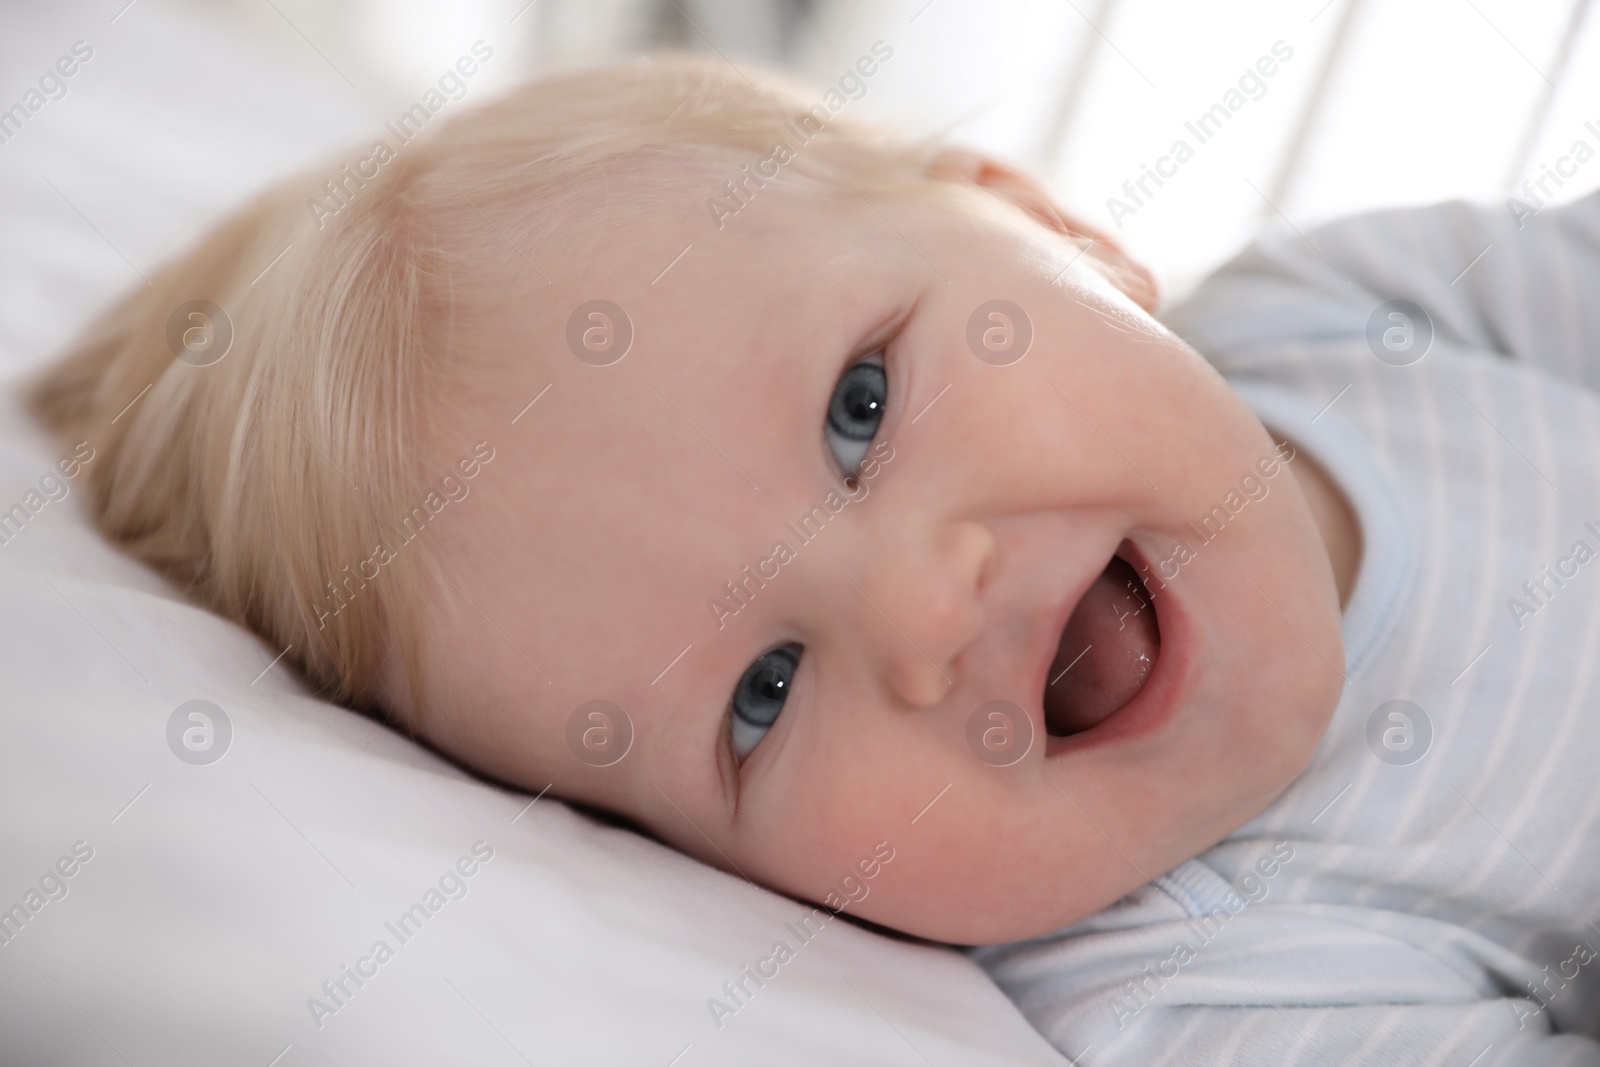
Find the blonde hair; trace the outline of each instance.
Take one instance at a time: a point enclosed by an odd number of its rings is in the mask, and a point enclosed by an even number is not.
[[[460,397],[466,348],[455,321],[469,321],[487,275],[532,265],[523,251],[565,218],[583,189],[626,175],[691,172],[695,188],[726,197],[718,178],[737,178],[740,165],[766,158],[796,123],[815,133],[783,170],[822,190],[872,192],[927,186],[931,145],[908,143],[855,123],[765,75],[757,84],[724,64],[685,57],[658,57],[535,82],[431,128],[381,161],[312,170],[265,192],[104,314],[29,390],[30,409],[63,438],[90,441],[100,456],[86,472],[96,521],[104,533],[184,586],[197,600],[282,647],[322,694],[358,707],[377,706],[388,653],[403,664],[415,729],[423,715],[419,620],[430,586],[427,552],[404,552],[334,615],[319,611],[345,566],[369,556],[389,525],[429,490],[453,397]],[[233,338],[221,360],[204,365],[175,343],[196,300],[214,303]],[[660,196],[682,182],[626,182],[634,197]]]

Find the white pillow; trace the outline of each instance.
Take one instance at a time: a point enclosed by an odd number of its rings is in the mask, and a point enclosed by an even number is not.
[[[316,699],[256,636],[186,602],[167,582],[101,540],[87,519],[78,454],[47,439],[18,409],[12,386],[0,394],[0,1041],[7,1064],[615,1063],[654,1064],[1065,1064],[979,969],[956,952],[891,940],[835,919],[805,944],[790,930],[812,909],[711,869],[629,832],[601,825],[548,797],[538,801],[486,785],[373,721]],[[7,145],[0,184],[1,360],[14,369],[36,364],[102,302],[260,183],[364,132],[363,120],[293,83],[216,30],[147,1],[109,25],[102,10],[0,11],[8,68],[30,71],[94,32],[95,58]],[[716,1020],[707,1002],[783,940],[795,954],[736,1014]]]

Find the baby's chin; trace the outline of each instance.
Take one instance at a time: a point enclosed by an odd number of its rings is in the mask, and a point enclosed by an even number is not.
[[[1036,908],[1016,899],[1017,882],[1008,878],[1006,886],[996,885],[976,903],[964,898],[943,903],[922,900],[915,903],[877,899],[878,894],[848,906],[846,913],[880,927],[922,940],[963,947],[1014,943],[1051,934],[1093,915],[1125,896],[1134,887],[1107,896],[1074,900],[1057,890],[1050,902],[1038,901]]]
[[[1293,775],[1232,809],[1203,838],[1186,837],[1172,854],[1178,857],[1135,874],[1128,866],[1128,858],[1119,855],[1085,857],[1081,863],[1128,869],[1110,883],[1098,878],[1079,886],[1069,877],[1034,877],[1012,870],[973,885],[971,874],[981,870],[982,857],[944,856],[952,872],[961,871],[959,889],[943,878],[922,886],[906,865],[901,868],[898,885],[885,878],[864,901],[850,903],[845,910],[856,918],[919,939],[961,947],[1007,944],[1049,935],[1093,916],[1140,889],[1152,879],[1201,854],[1269,808],[1292,781]],[[820,901],[834,911],[839,904]]]
[[[955,945],[1004,944],[1046,935],[1098,913],[1177,865],[1198,856],[1251,822],[1280,799],[1315,756],[1342,691],[1338,675],[1298,662],[1265,678],[1250,706],[1240,707],[1226,679],[1218,679],[1178,710],[1174,722],[1188,717],[1206,747],[1177,736],[1173,746],[1195,753],[1193,763],[1213,764],[1216,775],[1200,774],[1159,798],[1138,788],[1139,774],[1112,787],[1127,790],[1123,809],[1150,803],[1116,828],[1093,810],[1091,800],[1063,778],[1061,795],[1049,785],[1027,801],[1061,830],[1006,835],[998,812],[975,816],[995,829],[941,842],[924,850],[909,839],[896,866],[867,899],[849,907],[858,916],[912,936]],[[1246,734],[1270,738],[1270,744],[1254,746],[1247,772],[1220,757],[1233,742],[1213,725],[1231,720]]]

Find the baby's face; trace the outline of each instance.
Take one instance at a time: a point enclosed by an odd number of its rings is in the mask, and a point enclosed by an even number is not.
[[[924,937],[971,944],[1032,937],[1090,913],[1225,836],[1267,805],[1311,757],[1341,688],[1339,610],[1327,556],[1304,498],[1261,425],[1200,358],[1089,268],[1067,241],[1029,220],[933,200],[822,203],[768,188],[719,232],[696,202],[680,218],[612,216],[574,264],[541,263],[549,276],[494,324],[504,356],[470,407],[462,441],[488,437],[499,455],[458,520],[440,524],[434,547],[450,579],[427,637],[435,713],[422,730],[448,752],[503,779],[618,811],[705,862],[814,902],[856,896],[849,912]],[[599,298],[624,309],[634,335],[624,359],[604,367],[580,360],[565,343],[572,310]],[[594,699],[620,706],[631,724],[632,742],[614,763],[621,724],[574,713]],[[1216,508],[1229,520],[1209,543],[1192,527]],[[1128,579],[1146,575],[1150,605]]]

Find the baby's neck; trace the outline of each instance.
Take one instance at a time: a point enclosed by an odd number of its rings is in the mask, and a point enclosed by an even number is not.
[[[1342,491],[1310,454],[1296,444],[1295,460],[1289,464],[1307,500],[1322,537],[1333,570],[1341,608],[1347,606],[1361,558],[1362,545],[1360,526],[1353,509]]]

